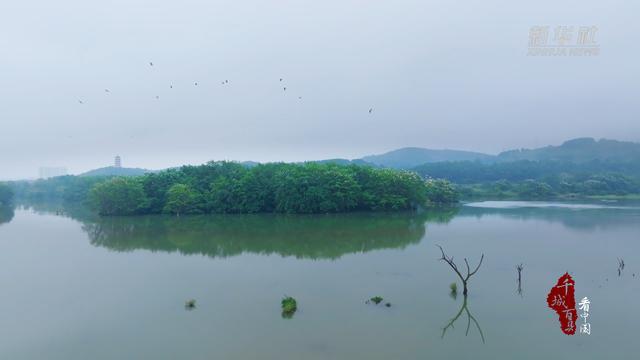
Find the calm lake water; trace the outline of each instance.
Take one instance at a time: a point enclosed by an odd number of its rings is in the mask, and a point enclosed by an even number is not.
[[[266,215],[170,217],[160,216],[100,218],[80,210],[60,211],[56,206],[0,210],[0,359],[351,359],[627,359],[636,357],[640,317],[637,303],[640,297],[640,208],[635,205],[485,202],[454,209],[419,213],[294,216]],[[560,330],[557,315],[546,306],[546,295],[559,277],[567,271],[575,278],[577,300],[589,296],[591,335],[565,336]],[[462,295],[451,297],[448,284],[457,280],[451,269],[441,261],[437,243],[462,266],[466,256],[473,267],[484,252],[484,264],[471,280],[466,306],[478,325],[464,312],[443,336],[443,330],[465,303]],[[291,320],[281,317],[280,301],[285,294],[297,298],[299,308]],[[378,295],[393,304],[390,308],[365,304],[367,298]],[[522,293],[517,292],[515,264],[524,263]],[[196,309],[185,310],[185,300],[196,299]],[[619,256],[627,263],[620,277],[617,272]]]

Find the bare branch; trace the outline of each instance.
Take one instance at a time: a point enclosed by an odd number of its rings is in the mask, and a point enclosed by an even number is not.
[[[470,329],[471,322],[473,322],[477,329],[479,333],[483,343],[485,343],[484,335],[480,326],[478,322],[475,318],[471,313],[468,307],[467,296],[465,295],[462,305],[458,312],[449,322],[443,329],[441,336],[443,339],[448,329],[451,328],[455,328],[454,323],[459,319],[463,312],[465,312],[467,316],[467,325],[465,333],[465,336],[468,336]]]
[[[468,280],[471,275],[470,273],[470,269],[469,264],[466,258],[464,258],[464,261],[466,265],[467,270],[467,274],[466,279]]]
[[[463,294],[466,295],[468,289],[467,285],[469,278],[475,274],[479,269],[483,261],[484,255],[483,253],[480,260],[477,266],[473,271],[470,271],[470,267],[467,259],[464,257],[465,266],[466,264],[467,272],[466,277],[462,275],[457,266],[453,260],[453,257],[447,257],[446,254],[441,246],[436,244],[441,252],[441,258],[438,260],[445,261],[454,270],[461,280],[463,285]]]
[[[440,245],[435,245],[440,248],[442,255],[442,256],[439,260],[444,261],[453,269],[460,278],[462,281],[464,286],[466,287],[466,280],[459,271],[456,265],[453,261],[453,257],[449,258],[448,259],[443,249]]]
[[[454,327],[454,324],[458,319],[461,315],[466,307],[466,296],[463,302],[463,305],[458,312],[449,322],[443,329],[441,336],[443,339],[449,327]]]
[[[480,261],[474,271],[470,273],[470,276],[474,275],[479,269],[483,261],[484,255],[483,253],[481,256],[481,257]]]
[[[476,326],[479,332],[483,343],[485,343],[485,339],[481,328],[479,324],[473,315],[472,316],[468,309],[466,309],[467,313],[468,316],[472,319]]]

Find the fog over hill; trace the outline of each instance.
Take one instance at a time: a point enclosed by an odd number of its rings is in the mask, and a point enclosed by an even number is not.
[[[450,150],[446,149],[440,150],[411,147],[394,150],[380,155],[372,155],[363,157],[362,160],[371,163],[382,166],[394,168],[411,168],[425,163],[451,161],[465,161],[469,160],[473,161],[477,160],[482,161],[492,161],[494,156],[475,152],[456,150]]]
[[[549,146],[533,149],[518,149],[506,151],[497,155],[493,155],[467,151],[453,150],[438,150],[412,147],[395,150],[383,154],[366,156],[361,159],[376,165],[395,168],[411,168],[428,163],[467,161],[477,161],[485,163],[506,162],[523,160],[540,161],[561,161],[577,163],[582,163],[591,161],[628,162],[640,159],[640,143],[604,139],[596,140],[592,138],[579,138],[566,141],[559,146]]]
[[[578,138],[568,140],[557,146],[552,145],[533,149],[519,149],[509,150],[496,155],[470,151],[446,149],[434,149],[414,147],[401,148],[377,155],[368,155],[358,159],[337,158],[313,161],[321,163],[329,162],[344,165],[354,164],[401,169],[413,169],[425,164],[452,162],[474,162],[484,164],[491,164],[524,161],[551,162],[581,164],[596,161],[623,165],[640,161],[640,143],[604,139],[596,140],[592,138]],[[147,173],[161,171],[141,168],[123,168],[111,166],[94,169],[80,174],[78,176],[139,176]],[[260,163],[252,161],[244,161],[240,164],[250,167]],[[471,166],[462,164],[460,166]]]
[[[91,176],[138,176],[143,175],[147,173],[153,172],[152,170],[137,168],[125,168],[121,167],[109,166],[88,171],[78,175],[86,177]]]
[[[548,161],[567,161],[579,163],[595,160],[608,161],[630,161],[640,159],[640,143],[629,142],[604,139],[596,140],[592,138],[577,138],[565,142],[559,146],[550,146],[534,149],[526,149],[506,151],[499,154],[497,160],[502,161],[529,160]]]

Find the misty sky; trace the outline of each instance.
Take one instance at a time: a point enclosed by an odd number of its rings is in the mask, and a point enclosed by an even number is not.
[[[0,179],[36,178],[39,166],[63,166],[76,173],[111,164],[116,153],[123,157],[123,166],[155,169],[214,160],[294,161],[340,157],[353,158],[407,146],[461,149],[495,153],[512,148],[542,146],[581,136],[640,141],[639,60],[640,6],[636,1],[498,1],[371,1],[304,1],[126,0],[106,1],[66,0],[4,1],[0,9]],[[533,26],[598,26],[596,38],[601,54],[595,57],[527,57],[529,29]]]

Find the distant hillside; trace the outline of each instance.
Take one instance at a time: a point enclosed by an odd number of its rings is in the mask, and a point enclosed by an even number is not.
[[[427,163],[451,161],[493,161],[494,156],[481,153],[457,150],[437,150],[413,147],[409,147],[392,151],[379,155],[366,156],[362,158],[363,161],[386,167],[405,169],[412,168]]]
[[[359,165],[377,167],[379,167],[377,165],[366,161],[362,159],[355,159],[351,160],[339,158],[334,158],[336,159],[327,159],[323,160],[311,161],[309,162],[322,163],[330,163],[340,165],[352,165],[350,164]]]
[[[636,160],[640,158],[640,143],[628,142],[613,140],[601,139],[597,141],[592,138],[576,138],[578,139],[569,140],[558,146],[550,146],[534,149],[528,149],[512,150],[504,152],[498,155],[497,160],[501,162],[506,162],[522,160],[547,161],[561,161],[577,163],[589,162],[595,160],[621,162],[627,162]]]
[[[490,182],[503,180],[510,181],[523,181],[531,179],[545,181],[550,181],[552,177],[557,177],[561,181],[574,177],[583,177],[595,174],[619,174],[627,176],[640,178],[640,158],[634,161],[620,162],[595,160],[587,162],[577,162],[545,160],[536,161],[528,160],[488,163],[483,163],[471,161],[427,163],[411,169],[424,177],[445,179],[460,184],[469,184]]]
[[[147,173],[154,172],[146,169],[136,168],[120,168],[111,166],[109,167],[105,167],[88,171],[79,175],[84,177],[97,176],[138,176],[143,175]]]
[[[437,150],[413,147],[403,148],[378,155],[365,156],[360,160],[362,161],[385,167],[408,169],[414,168],[424,164],[447,162],[471,162],[478,161],[485,164],[500,162],[512,162],[525,160],[534,161],[546,161],[572,163],[585,163],[595,161],[602,161],[620,163],[636,162],[640,157],[640,143],[628,142],[604,139],[596,140],[592,138],[578,138],[569,140],[558,146],[549,146],[533,149],[522,149],[505,151],[496,156],[475,152],[455,150]]]

